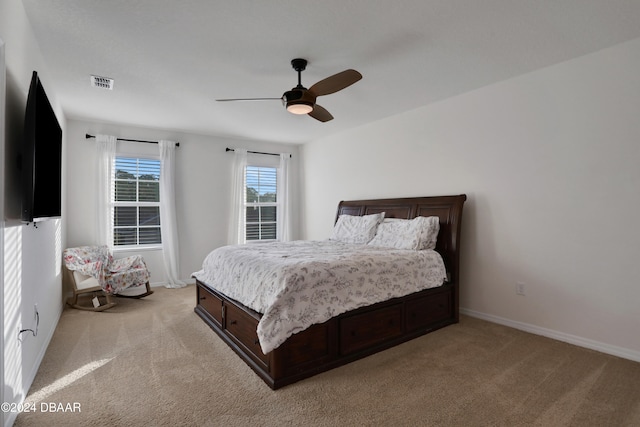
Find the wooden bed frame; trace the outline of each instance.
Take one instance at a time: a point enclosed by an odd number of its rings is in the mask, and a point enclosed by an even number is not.
[[[261,315],[237,302],[214,290],[197,280],[197,298],[195,311],[273,390],[381,351],[458,321],[459,281],[459,251],[462,210],[466,195],[346,201],[339,202],[336,218],[341,214],[362,215],[385,212],[385,217],[410,219],[419,216],[439,216],[440,228],[436,249],[442,256],[447,268],[448,282],[439,287],[425,290],[344,313],[321,324],[317,324],[292,336],[277,348],[265,355],[261,351],[256,332]]]

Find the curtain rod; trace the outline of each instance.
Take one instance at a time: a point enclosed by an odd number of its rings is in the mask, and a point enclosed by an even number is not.
[[[152,143],[156,144],[159,142],[157,141],[141,140],[133,139],[117,138],[117,140],[122,141],[135,142],[148,143]],[[86,139],[92,138],[96,138],[95,137],[94,135],[86,134]],[[176,143],[176,147],[179,147],[179,143]]]
[[[247,153],[256,154],[266,155],[275,156],[280,156],[280,154],[274,153],[263,152],[251,151],[247,151]],[[231,151],[235,151],[235,149],[229,148],[227,147],[225,151],[227,152]],[[290,157],[293,157],[291,156],[293,155],[289,154]]]

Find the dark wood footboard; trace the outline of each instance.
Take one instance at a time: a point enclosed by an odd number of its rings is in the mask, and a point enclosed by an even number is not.
[[[311,327],[292,336],[280,346],[266,355],[262,353],[256,332],[260,314],[232,300],[197,281],[197,304],[194,311],[273,389],[275,389],[381,351],[457,321],[454,309],[455,287],[449,284],[351,311]]]
[[[448,282],[441,286],[357,309],[338,316],[293,335],[277,348],[266,355],[262,353],[256,331],[261,314],[252,310],[197,281],[197,299],[195,311],[271,388],[275,389],[381,351],[448,325],[458,322],[459,280],[459,251],[462,209],[466,195],[349,201],[340,202],[336,217],[342,214],[365,215],[385,211],[385,217],[410,219],[419,216],[439,216],[440,228],[436,249],[443,257],[449,278]]]

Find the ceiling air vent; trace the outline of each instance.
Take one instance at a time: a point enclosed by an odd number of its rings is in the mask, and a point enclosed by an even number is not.
[[[113,89],[114,81],[113,79],[106,77],[91,75],[91,86],[104,89],[111,90]]]

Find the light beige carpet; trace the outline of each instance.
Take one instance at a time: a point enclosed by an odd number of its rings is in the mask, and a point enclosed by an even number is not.
[[[275,391],[268,388],[193,312],[196,297],[194,285],[181,289],[156,288],[154,294],[142,300],[118,299],[118,307],[101,313],[65,309],[28,396],[38,411],[19,415],[15,426],[389,426],[640,426],[640,364],[464,316],[461,322],[381,353]],[[64,409],[78,407],[81,412],[41,412],[42,403]]]

